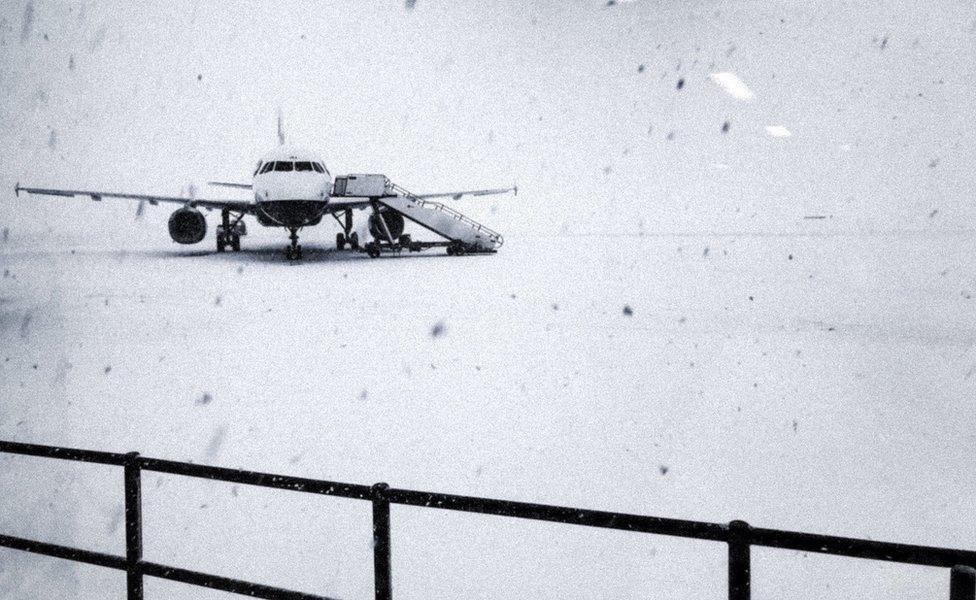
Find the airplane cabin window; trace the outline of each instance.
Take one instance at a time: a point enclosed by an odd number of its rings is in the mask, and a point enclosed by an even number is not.
[[[279,172],[289,172],[293,171],[294,163],[290,162],[279,161],[275,163],[274,171]]]
[[[316,172],[320,173],[324,173],[325,172],[323,167],[320,163],[314,162],[316,163],[312,163],[312,166]]]
[[[304,161],[302,162],[295,162],[295,171],[312,171],[313,169],[311,162]]]

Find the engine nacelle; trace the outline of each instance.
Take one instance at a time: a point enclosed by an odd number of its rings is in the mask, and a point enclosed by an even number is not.
[[[403,216],[397,212],[389,210],[385,210],[380,212],[393,239],[397,240],[403,232],[405,224]],[[369,217],[368,223],[369,231],[373,238],[382,241],[388,241],[376,214],[375,213]]]
[[[169,233],[173,241],[180,244],[195,244],[200,242],[205,238],[207,230],[206,220],[203,214],[199,211],[195,209],[184,207],[174,212],[169,219],[168,224]]]

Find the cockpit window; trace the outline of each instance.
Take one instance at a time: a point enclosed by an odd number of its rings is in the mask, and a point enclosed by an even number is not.
[[[319,173],[323,173],[327,172],[323,166],[319,162],[303,161],[292,162],[290,161],[269,161],[260,165],[256,174],[263,174],[271,171],[280,172],[290,172],[294,171],[303,172],[310,172],[314,171]]]
[[[261,171],[262,163],[263,162],[259,161],[254,172],[254,175],[257,175]]]

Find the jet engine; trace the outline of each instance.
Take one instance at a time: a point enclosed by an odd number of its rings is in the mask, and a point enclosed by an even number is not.
[[[388,210],[384,210],[379,213],[385,222],[390,234],[395,241],[403,232],[405,223],[402,215],[397,212]],[[375,213],[369,217],[368,223],[369,231],[373,238],[382,241],[387,241],[385,233]]]
[[[169,234],[174,242],[181,244],[195,244],[203,240],[206,235],[207,229],[206,219],[200,211],[192,208],[184,207],[174,212],[170,217],[168,223]]]

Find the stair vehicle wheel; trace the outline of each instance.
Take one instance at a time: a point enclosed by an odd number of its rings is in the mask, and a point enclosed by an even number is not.
[[[366,249],[367,253],[370,258],[376,258],[380,256],[380,251],[379,246],[374,242],[370,242],[372,243],[367,244]]]
[[[462,256],[466,254],[466,248],[464,244],[463,243],[459,243],[456,248],[455,251],[455,256]]]
[[[347,240],[351,249],[355,250],[359,250],[359,240],[358,233],[354,232],[349,235]]]
[[[411,244],[411,236],[408,234],[404,234],[400,236],[398,241],[400,246],[408,248]]]
[[[336,237],[336,250],[343,250],[346,243],[346,239],[343,233],[339,232]]]
[[[452,256],[454,255],[454,246],[453,244],[449,244],[446,249],[447,255]]]

